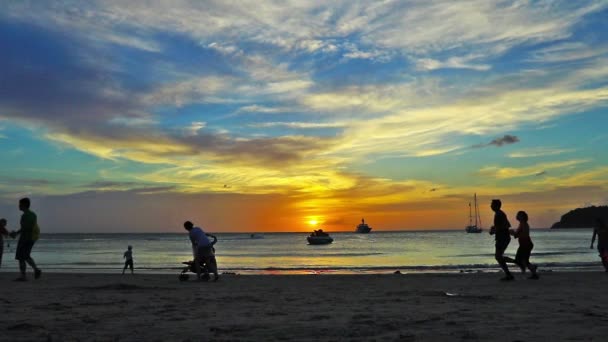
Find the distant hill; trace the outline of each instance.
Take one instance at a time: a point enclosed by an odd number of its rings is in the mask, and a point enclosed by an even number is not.
[[[603,218],[604,221],[608,223],[608,206],[592,206],[590,207],[582,208],[578,208],[570,211],[562,216],[560,221],[555,223],[550,229],[567,228],[589,228],[593,226],[596,218]]]

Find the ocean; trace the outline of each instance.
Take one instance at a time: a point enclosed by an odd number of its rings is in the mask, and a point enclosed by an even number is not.
[[[329,245],[312,246],[307,244],[307,233],[258,233],[252,238],[250,233],[217,233],[218,241],[215,247],[220,272],[248,274],[391,273],[398,270],[403,273],[493,271],[498,269],[494,257],[494,239],[487,232],[472,234],[453,231],[420,231],[374,232],[370,234],[332,233],[335,242]],[[136,272],[155,273],[178,273],[182,262],[191,259],[192,252],[186,231],[179,234],[44,234],[34,248],[32,256],[43,270],[59,272],[81,272],[112,273],[122,271],[123,255],[128,245],[132,245]],[[535,245],[531,260],[544,270],[585,269],[603,269],[596,251],[589,248],[592,231],[588,229],[570,230],[533,230],[531,235]],[[17,263],[14,259],[16,241],[6,238],[1,272],[17,272]],[[515,254],[518,244],[516,240],[512,240],[506,254],[511,256]]]

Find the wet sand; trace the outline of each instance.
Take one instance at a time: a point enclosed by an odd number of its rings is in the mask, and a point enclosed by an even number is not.
[[[608,335],[608,274],[599,272],[541,273],[540,281],[527,280],[524,275],[517,275],[514,282],[500,282],[498,273],[455,274],[379,275],[287,275],[277,276],[223,275],[219,282],[179,282],[176,275],[44,274],[42,278],[23,283],[13,282],[15,273],[0,273],[0,341],[171,341],[240,340],[263,341],[273,340],[448,341],[603,341]]]

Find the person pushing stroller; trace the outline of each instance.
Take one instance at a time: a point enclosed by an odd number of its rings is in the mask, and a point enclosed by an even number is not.
[[[208,281],[210,277],[209,274],[210,270],[214,275],[214,281],[218,281],[219,277],[215,257],[213,250],[213,245],[217,242],[217,238],[211,234],[207,234],[199,227],[194,227],[193,223],[189,221],[184,222],[184,227],[188,232],[192,244],[194,257],[194,269],[197,275],[197,279],[205,281]],[[213,238],[213,242],[209,240],[209,236]]]

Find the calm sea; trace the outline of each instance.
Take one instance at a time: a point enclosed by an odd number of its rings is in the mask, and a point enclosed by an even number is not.
[[[486,233],[468,234],[463,231],[447,231],[405,232],[373,232],[367,235],[351,233],[333,233],[334,243],[329,245],[313,246],[306,244],[306,233],[274,233],[256,234],[253,239],[250,234],[217,234],[216,255],[221,272],[265,274],[301,273],[388,273],[399,270],[403,273],[432,272],[453,272],[487,270],[496,270],[496,264],[493,257],[493,237]],[[119,272],[122,268],[122,256],[128,245],[132,245],[135,264],[137,272],[156,273],[178,272],[182,262],[191,259],[191,247],[186,234],[179,234],[45,234],[35,246],[33,256],[41,267],[47,271],[78,272]],[[535,244],[531,261],[546,269],[602,269],[596,251],[589,249],[591,230],[532,230],[532,238]],[[14,255],[16,241],[5,239],[4,257],[1,271],[17,271]],[[507,255],[514,255],[517,248],[517,241],[513,239],[507,251]]]

